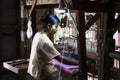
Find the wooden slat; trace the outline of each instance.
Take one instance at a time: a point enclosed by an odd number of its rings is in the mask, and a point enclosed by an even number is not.
[[[100,17],[100,14],[98,12],[93,18],[89,20],[89,22],[85,25],[86,26],[82,28],[80,32],[82,33],[89,29]]]
[[[17,74],[19,73],[17,68],[14,68],[14,67],[10,65],[5,62],[3,64],[4,68],[5,68]]]
[[[36,5],[36,8],[39,9],[46,9],[51,5],[52,8],[56,8],[55,7],[57,8],[59,4],[45,4],[43,5]],[[25,9],[30,9],[32,7],[30,6],[25,5]]]
[[[115,52],[111,52],[109,55],[110,57],[116,59],[120,60],[120,52],[114,51]]]
[[[5,68],[17,74],[19,74],[22,70],[22,72],[26,72],[27,74],[28,63],[29,59],[19,59],[17,60],[10,61],[6,62],[3,62],[3,64],[4,68]]]
[[[20,28],[20,25],[14,24],[16,25],[0,25],[0,30],[16,30]]]
[[[98,1],[88,1],[83,5],[85,6],[81,9],[84,10],[86,12],[104,12],[106,7],[107,10],[106,5],[107,4],[103,4]],[[40,8],[38,9],[42,8],[40,9],[44,8],[48,8],[49,5],[52,5],[54,7],[52,8],[58,7],[59,4],[43,4],[41,5],[36,5],[36,8]],[[120,12],[120,2],[115,2],[115,10],[116,12]],[[31,5],[25,5],[25,8],[30,9]],[[75,9],[79,10],[81,6],[80,4],[79,7],[73,7],[73,9]],[[77,4],[72,4],[75,5]]]
[[[102,12],[106,11],[107,9],[107,8],[106,4],[101,3],[96,1],[90,1],[86,3],[85,3],[83,8],[81,9],[84,10],[86,12]],[[115,12],[120,12],[120,2],[115,2]],[[78,7],[74,9],[78,9],[82,6],[80,4],[79,7]],[[74,5],[75,5],[75,4],[74,3]],[[106,10],[105,9],[106,7]]]

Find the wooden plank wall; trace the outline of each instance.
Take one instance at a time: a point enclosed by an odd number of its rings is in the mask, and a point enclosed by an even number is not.
[[[0,59],[3,59],[1,60],[2,62],[5,61],[10,60],[17,59],[19,54],[19,29],[20,25],[19,24],[19,5],[18,7],[19,3],[19,0],[18,1],[14,0],[9,1],[7,0],[1,0],[0,3],[0,57],[1,57]]]

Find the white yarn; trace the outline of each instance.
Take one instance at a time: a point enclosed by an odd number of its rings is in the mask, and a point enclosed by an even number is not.
[[[32,37],[33,33],[32,26],[31,27],[32,23],[30,19],[29,18],[27,25],[28,26],[27,31],[27,38],[30,39]]]

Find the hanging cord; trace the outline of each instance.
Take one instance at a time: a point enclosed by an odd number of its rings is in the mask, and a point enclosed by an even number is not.
[[[79,34],[79,32],[77,28],[78,28],[78,26],[74,18],[71,13],[70,8],[69,10],[68,5],[66,1],[67,0],[63,0],[64,3],[70,16],[72,19],[75,26],[75,28],[77,32],[78,36]],[[63,55],[65,51],[64,51],[66,46],[65,45],[64,38],[63,40],[63,44],[64,42],[62,55],[61,63],[60,66],[63,62]],[[60,67],[59,77],[58,80],[61,80],[61,75],[62,67]],[[64,36],[64,33],[63,34]],[[65,46],[65,47],[64,48],[64,46]]]
[[[60,62],[59,75],[58,80],[61,80],[61,76],[62,68],[61,66],[63,62],[63,58],[65,53],[64,49],[65,51],[66,46],[64,40],[65,42],[65,36],[63,32],[63,37],[62,42],[63,44],[62,48],[63,50],[61,54],[62,58]],[[64,29],[64,31],[65,31],[65,30]]]
[[[72,14],[71,13],[70,9],[67,9],[68,12],[73,21],[73,23],[75,26],[75,28],[77,32],[78,35],[79,33],[79,32],[77,28],[78,28],[78,26]]]
[[[33,33],[32,26],[31,15],[33,11],[36,4],[37,0],[35,0],[32,5],[32,6],[28,15],[28,20],[27,27],[28,25],[27,30],[27,38],[30,39],[32,37]]]
[[[59,80],[61,80],[61,75],[62,67],[60,66],[59,74],[58,79]],[[62,58],[60,64],[61,66],[63,62],[63,53],[65,52],[62,52],[61,56],[62,54]]]
[[[75,28],[77,32],[78,36],[79,34],[79,32],[77,28],[78,28],[78,25],[75,20],[72,14],[71,13],[70,8],[69,10],[69,6],[66,0],[63,0],[64,3],[67,9],[67,11],[72,19],[75,26]]]
[[[29,19],[34,9],[37,2],[37,0],[34,0],[34,1],[30,10],[29,14],[28,15],[28,19]]]
[[[62,67],[61,66],[63,62],[63,55],[65,54],[65,50],[64,52],[66,46],[64,40],[64,36],[65,38],[64,34],[65,35],[63,32],[63,41],[62,39],[63,43],[63,52],[61,53],[62,57],[60,65],[60,70],[58,80],[61,80],[61,75]],[[68,9],[68,5],[66,1],[67,0],[63,0],[64,3],[67,8],[68,12],[72,19],[74,24],[76,27],[75,28],[77,32],[77,34],[79,34],[77,29],[77,25],[75,21],[73,16],[71,14],[70,10]]]

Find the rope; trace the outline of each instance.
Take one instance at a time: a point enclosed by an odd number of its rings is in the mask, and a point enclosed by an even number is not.
[[[29,13],[28,15],[28,19],[30,17],[34,9],[37,2],[37,0],[34,0],[34,3],[33,3]]]
[[[63,46],[62,50],[63,48],[63,52],[61,54],[62,57],[60,65],[62,65],[63,61],[63,56],[65,48],[65,46],[64,48],[65,44],[63,44],[62,48]],[[60,67],[60,70],[58,80],[61,80],[61,75],[62,67]],[[64,38],[63,38],[62,42],[64,43]],[[64,36],[64,32],[63,35]]]

